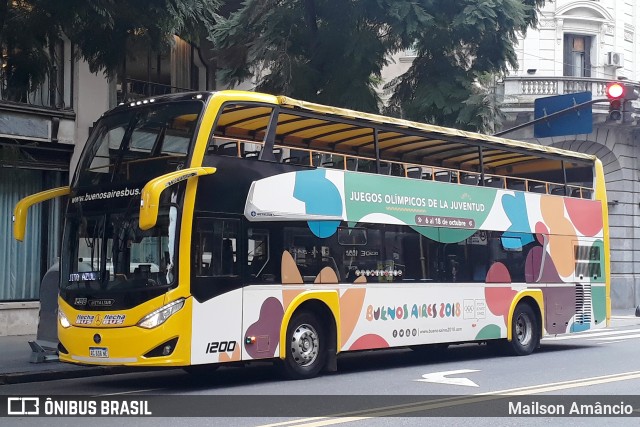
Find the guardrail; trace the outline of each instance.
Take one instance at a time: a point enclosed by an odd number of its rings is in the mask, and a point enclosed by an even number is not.
[[[24,85],[11,85],[8,81],[5,74],[0,71],[0,100],[3,101],[39,107],[58,109],[64,109],[68,107],[64,102],[63,88],[56,83],[56,79],[50,76],[40,85],[30,92]]]

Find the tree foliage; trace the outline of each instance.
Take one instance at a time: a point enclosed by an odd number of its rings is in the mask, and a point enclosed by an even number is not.
[[[395,111],[401,111],[403,115],[414,120],[436,123],[447,126],[488,131],[495,119],[487,119],[486,114],[494,110],[495,98],[491,100],[491,93],[482,89],[481,79],[488,73],[498,76],[504,74],[510,66],[516,69],[518,64],[514,48],[518,33],[537,22],[536,8],[545,2],[539,0],[458,0],[454,1],[421,1],[424,6],[430,5],[429,14],[430,22],[413,33],[418,56],[408,71],[391,82],[388,87],[392,92],[388,109]]]
[[[311,101],[374,112],[382,111],[414,120],[488,131],[496,120],[497,105],[483,78],[488,75],[499,76],[517,64],[514,45],[518,33],[537,23],[537,11],[545,0],[154,0],[0,0],[0,45],[3,55],[4,80],[15,92],[11,98],[18,100],[44,80],[54,63],[51,42],[63,34],[70,39],[93,72],[104,71],[111,78],[121,65],[132,43],[159,52],[170,45],[174,33],[197,43],[205,27],[216,48],[215,53],[224,82],[234,85],[249,78],[256,79],[256,90],[287,95]],[[379,94],[382,70],[392,55],[408,48],[416,49],[417,56],[408,71],[387,84],[386,89],[390,95],[388,104],[383,107]]]
[[[217,48],[219,63],[223,69],[222,78],[228,84],[235,85],[251,77],[257,78],[256,90],[274,93],[280,93],[312,101],[370,111],[378,111],[380,100],[375,87],[381,78],[381,69],[387,62],[387,53],[399,47],[397,36],[389,34],[385,1],[339,0],[246,0],[240,9],[225,19],[219,19],[211,38]],[[258,73],[262,70],[268,70],[262,76]]]
[[[414,48],[418,54],[409,70],[389,83],[385,88],[390,94],[389,104],[382,111],[414,120],[487,131],[495,121],[495,99],[480,81],[488,74],[499,75],[517,64],[514,46],[518,33],[537,23],[537,9],[544,4],[542,0],[246,0],[236,12],[218,20],[211,38],[217,48],[219,63],[223,68],[223,80],[232,86],[251,77],[257,80],[257,90],[285,94],[311,101],[374,112],[380,111],[382,106],[377,91],[382,69],[391,55],[405,49]]]
[[[25,93],[43,82],[54,62],[51,42],[64,35],[76,46],[78,54],[87,61],[92,72],[104,71],[111,78],[122,64],[130,44],[135,40],[138,45],[146,46],[153,50],[161,51],[170,45],[174,34],[180,35],[189,40],[197,41],[204,29],[213,25],[215,13],[220,4],[218,0],[5,0],[0,0],[0,47],[3,51],[5,75],[8,87],[17,92]]]
[[[45,79],[52,65],[49,51],[47,47],[47,40],[57,37],[58,30],[49,25],[49,16],[39,3],[33,4],[27,1],[0,0],[0,34],[1,74],[7,99],[24,102],[27,91],[31,91]]]

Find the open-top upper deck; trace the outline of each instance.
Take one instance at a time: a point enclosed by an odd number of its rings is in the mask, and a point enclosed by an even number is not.
[[[240,91],[210,92],[177,94],[139,101],[118,107],[110,112],[106,116],[129,109],[148,108],[153,104],[159,105],[191,101],[202,101],[208,104],[202,116],[200,134],[189,150],[190,164],[196,167],[204,154],[217,154],[303,166],[332,168],[472,185],[476,185],[586,198],[593,198],[595,182],[594,164],[598,161],[595,156],[546,146],[475,133],[296,100],[288,97]],[[150,152],[154,141],[153,137],[147,137]],[[194,124],[182,128],[193,128]]]
[[[209,153],[215,150],[220,154],[275,161],[306,166],[334,168],[465,184],[487,186],[587,198],[591,198],[594,186],[593,165],[597,160],[595,156],[546,146],[420,123],[296,100],[290,98],[233,91],[214,93],[221,109],[214,128],[215,143],[208,146]]]

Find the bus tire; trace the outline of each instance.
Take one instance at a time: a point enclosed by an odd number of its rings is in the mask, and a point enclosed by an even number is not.
[[[290,379],[305,379],[317,376],[326,363],[327,349],[327,344],[325,330],[322,323],[318,320],[317,315],[309,311],[301,311],[293,315],[288,325],[285,343],[286,347],[285,359],[282,362],[283,374]]]
[[[540,340],[540,326],[533,308],[528,303],[519,303],[516,307],[513,314],[511,324],[512,340],[505,343],[507,352],[512,355],[520,356],[529,355],[538,347]]]

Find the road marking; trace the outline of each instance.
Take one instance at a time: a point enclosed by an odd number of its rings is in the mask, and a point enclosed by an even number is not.
[[[629,372],[544,384],[469,395],[444,398],[393,406],[375,408],[328,416],[294,420],[258,426],[262,427],[279,427],[284,426],[307,427],[320,427],[370,419],[385,416],[398,416],[414,412],[500,399],[506,396],[515,396],[537,394],[582,387],[635,379],[640,379],[640,371]]]
[[[432,383],[455,385],[473,387],[479,387],[476,383],[471,380],[467,378],[447,378],[447,375],[455,375],[467,373],[477,372],[480,370],[466,369],[457,370],[431,373],[422,375],[422,379],[417,379],[413,381]]]
[[[109,393],[100,394],[92,396],[90,397],[99,397],[112,396],[125,395],[138,393],[142,393],[161,390],[165,390],[167,388],[155,388],[153,389],[147,389],[128,391]]]
[[[607,337],[593,338],[589,338],[589,340],[607,341],[618,340],[618,339],[623,340],[631,339],[636,338],[640,338],[640,334],[633,334],[629,335],[622,335]]]
[[[627,330],[614,330],[602,332],[600,330],[596,330],[590,333],[587,331],[579,333],[569,335],[565,335],[553,337],[544,337],[543,340],[546,341],[557,341],[577,339],[588,338],[590,339],[594,337],[616,335],[621,335],[631,333],[640,332],[640,329],[631,329]]]

